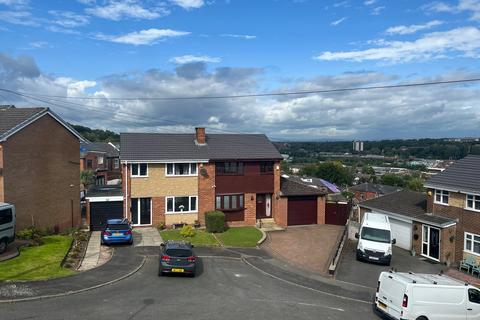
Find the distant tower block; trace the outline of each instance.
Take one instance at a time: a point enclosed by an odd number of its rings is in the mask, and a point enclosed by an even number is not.
[[[353,141],[353,151],[359,152],[363,152],[364,148],[364,144],[363,141]]]

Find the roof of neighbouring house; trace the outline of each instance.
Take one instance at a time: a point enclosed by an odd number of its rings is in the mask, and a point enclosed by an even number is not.
[[[281,183],[280,188],[282,196],[298,196],[321,195],[325,195],[329,193],[326,187],[319,187],[303,182],[299,177],[283,175],[281,177]]]
[[[283,158],[270,140],[264,134],[206,134],[206,144],[200,145],[195,142],[195,134],[176,134],[154,133],[123,133],[120,135],[121,155],[121,159],[125,161],[160,161],[183,160],[266,160],[280,160]]]
[[[47,114],[51,116],[68,130],[82,141],[86,141],[79,133],[57,115],[48,108],[39,107],[31,108],[18,108],[8,105],[10,106],[0,106],[0,141],[3,141],[15,133]]]
[[[351,187],[350,186],[349,190],[355,192],[353,191],[364,192],[371,192],[381,194],[387,194],[398,191],[402,190],[402,188],[393,186],[379,184],[375,184],[367,182]]]
[[[123,194],[122,187],[118,185],[105,185],[101,186],[94,186],[88,189],[86,193],[86,198],[103,197],[123,196]]]
[[[469,155],[457,161],[443,171],[433,176],[425,182],[425,187],[428,187],[453,191],[472,192],[476,193],[480,192],[480,155]]]
[[[426,202],[427,204],[426,194],[407,190],[403,190],[392,193],[376,198],[364,201],[358,204],[360,207],[369,209],[376,212],[385,213],[402,216],[409,219],[422,222],[430,223],[441,227],[455,223],[455,220],[429,214],[426,211]]]
[[[120,153],[119,151],[119,147],[111,143],[107,142],[92,142],[88,143],[81,143],[80,149],[81,151],[81,157],[85,156],[88,152],[96,152],[105,154],[109,157],[118,157]]]

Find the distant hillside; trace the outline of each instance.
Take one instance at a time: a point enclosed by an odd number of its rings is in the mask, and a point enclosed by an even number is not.
[[[78,125],[72,125],[73,128],[78,132],[85,138],[92,142],[119,142],[120,140],[120,136],[119,134],[109,130],[93,129],[84,126]]]

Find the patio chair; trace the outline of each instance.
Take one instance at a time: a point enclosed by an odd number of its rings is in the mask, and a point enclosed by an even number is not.
[[[477,266],[473,266],[471,271],[472,275],[475,275],[476,272],[478,278],[479,276],[480,278],[480,265],[475,265]]]
[[[467,273],[470,273],[470,270],[474,268],[472,267],[478,266],[476,267],[480,266],[478,265],[475,257],[470,255],[469,254],[466,258],[460,261],[459,268],[460,272],[463,269],[467,271]]]

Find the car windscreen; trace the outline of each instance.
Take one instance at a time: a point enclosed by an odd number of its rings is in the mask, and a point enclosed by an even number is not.
[[[388,230],[371,228],[369,227],[363,227],[361,233],[361,239],[371,241],[386,243],[390,243],[391,242],[390,237],[390,231]]]
[[[189,257],[193,255],[191,250],[187,249],[168,249],[167,248],[166,253],[168,256],[177,257]]]
[[[108,226],[107,224],[107,229],[112,230],[127,230],[129,229],[129,225],[127,224],[109,224]]]

